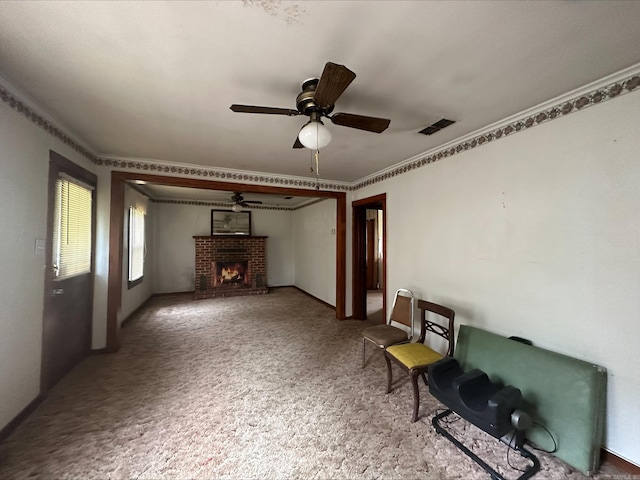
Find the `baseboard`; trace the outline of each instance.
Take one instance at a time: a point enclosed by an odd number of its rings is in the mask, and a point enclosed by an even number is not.
[[[273,290],[289,288],[293,288],[302,291],[297,287],[293,285],[282,285],[278,286],[268,286],[268,290],[270,291]],[[305,293],[307,292],[302,292]]]
[[[635,476],[636,475],[640,476],[640,467],[604,449],[601,449],[601,454],[600,458],[602,463],[607,463],[627,473]]]
[[[26,419],[36,408],[45,398],[45,395],[39,395],[32,401],[20,412],[6,425],[0,430],[0,441],[4,440],[16,429],[18,425]]]
[[[155,293],[151,295],[150,299],[154,297],[178,296],[185,295],[194,295],[195,291],[182,291],[178,292],[173,292]]]
[[[121,323],[121,327],[125,327],[142,309],[146,307],[151,300],[156,297],[162,297],[178,295],[193,295],[195,291],[187,291],[183,292],[156,293],[152,294],[138,307],[125,318]]]
[[[132,319],[133,318],[144,308],[155,295],[156,294],[152,294],[124,319],[122,321],[120,325],[121,328],[125,327]]]
[[[288,286],[269,287],[270,291],[271,289],[284,288],[293,288],[306,295],[320,303],[334,310],[335,310],[335,306],[332,305],[307,292],[304,290],[294,285],[290,285]]]

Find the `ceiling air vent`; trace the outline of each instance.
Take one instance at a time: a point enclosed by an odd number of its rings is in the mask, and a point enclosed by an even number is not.
[[[431,135],[455,123],[455,121],[449,120],[444,118],[428,126],[419,132],[420,133],[426,135]]]

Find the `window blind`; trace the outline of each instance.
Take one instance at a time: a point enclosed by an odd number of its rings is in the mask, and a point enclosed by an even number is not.
[[[84,186],[77,182],[64,178],[59,178],[56,182],[53,234],[53,260],[54,278],[63,279],[91,272],[92,216],[92,189]]]
[[[143,277],[144,271],[145,228],[145,216],[143,211],[135,207],[130,207],[129,212],[129,268],[128,279],[130,283]]]

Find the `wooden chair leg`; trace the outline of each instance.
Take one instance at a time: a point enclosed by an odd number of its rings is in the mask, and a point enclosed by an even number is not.
[[[391,363],[389,358],[385,352],[384,356],[387,368],[387,385],[386,394],[390,393],[392,384],[392,370]]]
[[[424,382],[425,386],[429,387],[428,386],[428,382],[427,378],[426,373],[423,372],[421,375],[422,378]]]
[[[411,380],[413,388],[414,399],[413,414],[412,421],[415,422],[418,420],[419,406],[420,401],[419,397],[418,374],[414,372],[411,372]]]

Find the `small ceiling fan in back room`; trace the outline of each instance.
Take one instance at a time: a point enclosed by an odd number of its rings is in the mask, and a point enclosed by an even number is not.
[[[262,204],[262,201],[258,201],[244,200],[243,196],[242,196],[241,192],[235,192],[231,199],[234,203],[231,209],[234,212],[240,212],[244,208],[251,206],[248,204]]]
[[[235,112],[293,116],[306,115],[311,119],[301,128],[292,148],[301,148],[305,147],[316,151],[328,145],[331,139],[331,132],[322,122],[322,117],[330,119],[333,124],[381,134],[391,124],[389,119],[379,118],[347,113],[338,113],[332,114],[337,100],[356,77],[355,73],[344,66],[329,62],[325,66],[320,79],[314,78],[304,81],[302,85],[302,91],[297,95],[296,102],[297,110],[282,108],[233,104],[230,108]]]

